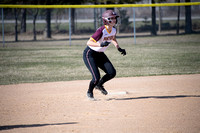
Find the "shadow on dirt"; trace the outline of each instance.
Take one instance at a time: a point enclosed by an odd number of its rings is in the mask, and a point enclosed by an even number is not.
[[[157,99],[170,99],[179,98],[194,97],[200,97],[200,95],[177,95],[173,96],[149,96],[137,97],[123,98],[112,98],[108,99],[108,101],[111,100],[129,100],[144,99],[148,99],[152,98]]]
[[[10,125],[0,126],[0,131],[3,130],[9,130],[17,128],[24,128],[39,127],[46,126],[61,125],[76,124],[78,123],[76,122],[70,122],[66,123],[59,123],[45,124],[34,124],[20,125]]]

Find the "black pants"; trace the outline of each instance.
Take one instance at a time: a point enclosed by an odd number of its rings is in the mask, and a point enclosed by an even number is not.
[[[116,73],[116,71],[112,64],[104,53],[105,52],[97,52],[93,50],[88,47],[87,46],[83,53],[83,59],[85,64],[91,73],[92,75],[92,81],[91,79],[88,91],[92,92],[94,88],[97,84],[100,86],[104,84],[107,81],[115,77]],[[99,70],[98,68],[102,69],[102,70],[106,73],[101,79]]]

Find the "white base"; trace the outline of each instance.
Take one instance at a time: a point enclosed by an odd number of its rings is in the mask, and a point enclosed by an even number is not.
[[[129,93],[125,91],[120,91],[122,92],[109,92],[108,95],[125,95]]]

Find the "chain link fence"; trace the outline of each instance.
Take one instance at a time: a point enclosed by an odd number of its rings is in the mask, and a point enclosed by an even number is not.
[[[23,40],[28,38],[23,36],[33,36],[29,39],[34,38],[33,35],[34,31],[36,34],[35,40],[46,38],[47,23],[46,20],[46,9],[16,9],[6,8],[3,10],[1,10],[1,19],[4,14],[4,27],[2,26],[0,28],[1,32],[3,27],[4,30],[5,41],[16,41],[16,30],[18,35],[18,40]],[[113,8],[120,16],[119,24],[117,27],[118,31],[118,35],[132,35],[134,31],[134,25],[133,23],[135,19],[135,27],[137,35],[151,35],[152,25],[152,7],[138,7],[134,8],[135,12],[133,12],[133,8]],[[155,7],[156,15],[156,29],[157,35],[162,34],[181,34],[185,33],[186,21],[186,10],[185,6],[167,6],[165,7]],[[96,29],[102,25],[102,21],[101,16],[102,12],[106,10],[105,8],[73,8],[71,11],[71,32],[73,36],[81,36],[93,34]],[[51,25],[50,24],[52,37],[60,35],[67,39],[69,35],[69,9],[64,9],[60,8],[58,9],[49,9],[50,13]],[[192,33],[200,33],[200,5],[196,5],[191,7],[191,17]],[[0,22],[2,24],[2,19]],[[2,37],[0,39],[2,42]]]

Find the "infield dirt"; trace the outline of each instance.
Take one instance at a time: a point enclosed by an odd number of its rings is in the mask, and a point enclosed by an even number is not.
[[[139,77],[125,78],[115,78],[104,85],[110,94],[106,96],[102,95],[99,91],[95,90],[94,95],[97,101],[91,101],[87,99],[86,94],[89,82],[89,80],[43,83],[31,83],[11,85],[0,85],[0,132],[27,133],[35,132],[36,133],[62,133],[60,132],[68,133],[72,132],[79,133],[200,133],[200,74],[195,74],[193,75],[182,75],[160,76]],[[128,92],[126,93],[118,93],[119,92]]]

